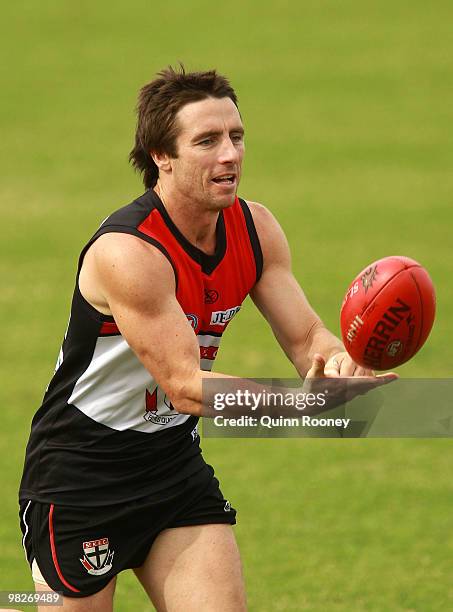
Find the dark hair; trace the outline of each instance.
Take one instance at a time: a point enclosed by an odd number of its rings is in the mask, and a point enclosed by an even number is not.
[[[147,189],[154,186],[158,178],[159,170],[151,156],[151,152],[164,153],[177,158],[176,141],[179,132],[176,122],[176,116],[179,110],[188,103],[199,101],[210,97],[217,98],[229,97],[237,107],[237,97],[228,80],[214,70],[203,72],[196,72],[186,73],[182,63],[177,71],[170,66],[157,74],[157,78],[141,88],[136,109],[137,113],[137,124],[135,136],[135,145],[129,156],[129,160],[137,171],[143,174],[143,181]]]

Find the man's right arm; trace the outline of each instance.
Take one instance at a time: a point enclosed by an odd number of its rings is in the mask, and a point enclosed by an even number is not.
[[[175,296],[175,276],[171,264],[159,250],[133,235],[114,233],[108,233],[97,239],[86,254],[80,277],[80,289],[85,298],[100,311],[113,316],[122,335],[140,360],[166,394],[178,412],[201,416],[202,378],[226,378],[226,375],[201,371],[199,347],[195,334]]]

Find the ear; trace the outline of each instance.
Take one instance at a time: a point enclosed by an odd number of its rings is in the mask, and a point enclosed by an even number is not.
[[[166,153],[159,153],[151,151],[150,150],[150,154],[154,162],[158,166],[159,171],[166,172],[171,172],[171,160],[170,156]]]

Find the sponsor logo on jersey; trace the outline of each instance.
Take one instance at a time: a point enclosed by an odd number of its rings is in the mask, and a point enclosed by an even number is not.
[[[164,395],[164,403],[169,409],[173,411],[175,410],[174,407],[171,402],[167,397],[168,396]]]
[[[227,324],[241,308],[241,306],[236,306],[225,310],[212,312],[211,317],[211,322],[210,320],[211,325],[221,325],[223,326]]]
[[[158,405],[157,394],[158,388],[157,386],[151,394],[147,389],[145,392],[145,401],[146,411],[143,416],[144,420],[155,424],[166,425],[176,417],[176,414],[159,414],[159,409],[163,409],[162,403],[159,407]],[[169,410],[174,411],[174,407],[165,395],[163,401],[164,406]]]
[[[200,346],[200,358],[203,359],[213,360],[216,358],[219,348],[220,347],[214,346]]]
[[[94,575],[102,575],[108,572],[112,567],[113,563],[112,563],[114,552],[109,549],[109,542],[108,538],[101,538],[99,539],[83,542],[83,557],[79,559],[89,574]]]
[[[204,292],[204,302],[207,304],[213,304],[218,300],[219,294],[215,289],[205,289]]]
[[[146,411],[149,412],[153,412],[157,413],[157,387],[156,387],[153,392],[154,393],[150,393],[147,389],[145,392],[145,399]]]
[[[177,415],[160,415],[156,413],[150,413],[148,412],[143,415],[144,420],[145,420],[154,424],[165,425],[166,425],[173,420],[176,416]]]
[[[198,318],[196,315],[192,314],[186,314],[186,316],[193,329],[196,330],[196,329],[198,325]]]

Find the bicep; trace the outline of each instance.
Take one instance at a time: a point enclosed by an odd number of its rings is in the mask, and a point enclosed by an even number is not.
[[[321,323],[318,316],[310,305],[303,291],[292,272],[290,251],[287,240],[282,229],[271,213],[262,207],[251,207],[263,254],[263,271],[260,279],[251,292],[251,296],[254,302],[271,326],[274,333],[281,346],[290,357],[296,347],[306,342],[313,327]]]
[[[120,239],[113,237],[98,243],[96,254],[96,274],[109,308],[122,335],[157,382],[170,397],[177,395],[179,389],[199,368],[199,348],[193,331],[176,299],[174,273],[171,265],[162,253],[134,236],[122,235]]]

